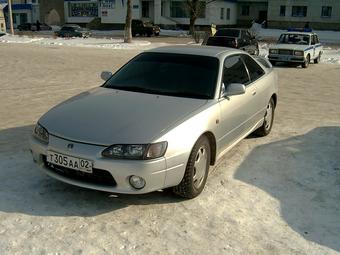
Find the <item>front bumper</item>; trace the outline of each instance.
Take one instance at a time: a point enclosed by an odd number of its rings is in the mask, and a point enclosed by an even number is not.
[[[269,54],[268,57],[269,60],[272,61],[282,62],[297,63],[304,63],[305,61],[305,60],[304,56],[287,55],[277,54]]]
[[[38,164],[45,173],[54,178],[70,184],[96,190],[118,193],[133,194],[140,194],[147,193],[158,190],[177,185],[183,177],[185,169],[185,164],[181,163],[174,166],[168,167],[166,158],[161,158],[153,160],[124,160],[108,159],[101,156],[101,152],[107,147],[73,142],[50,135],[50,140],[48,145],[41,143],[33,137],[30,138],[30,146],[34,162]],[[67,155],[81,158],[93,161],[93,174],[89,174],[74,170],[51,165],[46,160],[46,156],[48,150]],[[145,180],[146,184],[144,188],[139,190],[132,187],[129,182],[130,175],[136,175],[141,177]],[[70,143],[74,144],[72,150],[66,149]]]

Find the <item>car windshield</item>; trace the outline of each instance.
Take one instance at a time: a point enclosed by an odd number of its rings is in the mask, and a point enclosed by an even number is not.
[[[143,53],[137,56],[124,66],[105,83],[104,87],[109,88],[146,93],[182,97],[205,99],[212,99],[214,96],[218,73],[219,65],[219,60],[214,57],[202,56],[185,54],[155,53],[147,52],[149,53]]]
[[[309,45],[309,36],[304,34],[282,34],[279,39],[278,42],[278,43],[283,44],[294,44]]]
[[[231,29],[220,29],[222,30],[218,30],[215,35],[216,36],[226,36],[235,37],[239,37],[240,31],[241,30]]]

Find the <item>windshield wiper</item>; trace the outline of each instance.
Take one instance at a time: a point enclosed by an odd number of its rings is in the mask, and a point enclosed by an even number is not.
[[[138,92],[154,94],[158,94],[161,93],[157,90],[135,86],[122,86],[124,87],[116,86],[107,86],[106,88],[121,90],[127,91]]]

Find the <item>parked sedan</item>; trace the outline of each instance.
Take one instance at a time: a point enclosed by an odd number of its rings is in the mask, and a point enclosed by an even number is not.
[[[64,25],[60,30],[55,32],[55,35],[59,37],[81,37],[86,38],[91,36],[91,34],[89,30],[85,28],[80,27],[79,25],[67,24],[68,25]]]
[[[289,31],[280,35],[278,42],[269,48],[269,53],[268,58],[273,65],[274,65],[278,62],[293,63],[299,65],[301,64],[302,68],[307,68],[312,60],[316,64],[320,62],[323,51],[323,46],[319,41],[318,36],[314,33],[310,31],[306,32],[293,31]]]
[[[20,31],[37,31],[37,27],[36,23],[25,23],[18,25],[19,32]],[[40,30],[52,30],[52,27],[44,23],[41,23],[40,26]]]
[[[224,154],[245,137],[253,132],[260,136],[267,136],[272,128],[277,97],[277,77],[268,61],[260,58],[255,59],[243,51],[228,48],[216,47],[175,46],[154,49],[137,55],[113,75],[109,72],[102,72],[102,78],[106,81],[102,86],[80,94],[54,107],[40,118],[35,127],[30,142],[34,161],[49,175],[64,182],[83,187],[111,192],[132,194],[145,193],[171,187],[175,193],[187,198],[193,198],[200,194],[205,186],[210,166],[214,165]]]

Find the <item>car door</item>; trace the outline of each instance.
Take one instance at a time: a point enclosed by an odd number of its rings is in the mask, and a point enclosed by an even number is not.
[[[266,107],[268,104],[268,100],[270,97],[269,87],[271,86],[267,81],[265,77],[265,72],[263,68],[251,57],[245,54],[241,56],[244,62],[250,78],[250,82],[248,87],[253,87],[252,92],[251,104],[252,110],[252,114],[249,120],[248,129],[252,129],[263,119],[265,112]]]
[[[254,113],[254,95],[256,95],[256,89],[255,84],[251,84],[249,74],[240,53],[239,54],[227,57],[224,61],[223,66],[223,71],[221,85],[221,95],[219,99],[220,115],[220,124],[217,131],[218,151],[221,152],[228,148],[249,130],[249,120]],[[228,89],[228,85],[232,83],[240,83],[246,85],[246,90],[244,94],[225,97],[222,96],[223,92]]]
[[[316,57],[319,56],[320,52],[322,55],[321,49],[322,51],[322,46],[319,40],[317,35],[314,35],[315,45],[315,51]]]

